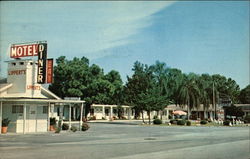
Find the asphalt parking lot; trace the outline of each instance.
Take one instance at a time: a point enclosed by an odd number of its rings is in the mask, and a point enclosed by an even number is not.
[[[122,124],[90,123],[90,129],[85,132],[63,132],[59,134],[51,133],[18,135],[14,134],[4,135],[0,135],[0,159],[11,159],[18,158],[31,159],[38,158],[79,159],[110,159],[151,159],[155,158],[160,159],[191,159],[236,159],[250,159],[250,137],[250,127],[202,127],[156,126],[130,125]]]

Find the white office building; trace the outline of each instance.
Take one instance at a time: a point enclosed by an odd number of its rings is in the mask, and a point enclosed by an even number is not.
[[[71,110],[75,110],[77,107],[79,119],[82,119],[84,103],[84,101],[78,100],[65,100],[61,99],[57,96],[36,82],[37,76],[37,61],[26,59],[15,59],[17,60],[8,61],[8,70],[7,79],[1,80],[0,83],[0,129],[2,126],[2,120],[7,118],[11,120],[8,128],[8,132],[21,133],[45,132],[49,130],[49,125],[50,117],[58,117],[58,110],[60,115],[63,111],[63,109],[68,108],[68,114],[69,124],[71,124]],[[79,124],[80,126],[83,120],[79,120]]]

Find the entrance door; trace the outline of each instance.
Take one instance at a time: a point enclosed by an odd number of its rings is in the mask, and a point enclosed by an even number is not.
[[[36,118],[37,116],[37,107],[35,106],[27,106],[28,110],[27,108],[27,118],[26,122],[27,124],[26,128],[26,132],[36,132],[37,122]]]

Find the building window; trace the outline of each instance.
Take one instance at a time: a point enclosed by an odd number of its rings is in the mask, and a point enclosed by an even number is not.
[[[33,65],[33,62],[30,62],[30,65]]]
[[[12,63],[12,66],[15,66],[16,64],[17,63]]]
[[[43,106],[43,114],[47,114],[48,112],[48,107],[47,106]]]
[[[23,106],[21,105],[13,105],[12,108],[12,112],[13,114],[18,113],[23,113]]]
[[[24,62],[20,62],[19,64],[22,65],[24,65]]]

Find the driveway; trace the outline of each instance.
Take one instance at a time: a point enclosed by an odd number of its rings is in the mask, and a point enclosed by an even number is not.
[[[14,135],[0,135],[0,159],[9,159],[20,158],[31,159],[38,158],[79,159],[106,159],[110,158],[115,159],[149,159],[153,158],[162,159],[184,159],[188,158],[191,159],[195,158],[200,159],[249,159],[250,150],[249,145],[250,127],[189,127],[185,126],[181,127],[177,126],[148,126],[134,125],[118,124],[96,123],[89,123],[90,129],[85,132],[63,132],[59,134],[52,133],[36,134]]]

